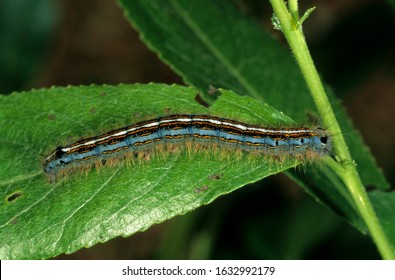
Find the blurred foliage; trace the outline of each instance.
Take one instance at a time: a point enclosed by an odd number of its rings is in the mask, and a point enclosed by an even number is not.
[[[395,11],[378,1],[367,6],[356,9],[353,13],[337,22],[326,34],[321,34],[319,38],[313,39],[312,50],[312,54],[315,59],[318,68],[328,83],[336,88],[337,96],[343,97],[350,93],[351,89],[361,83],[388,59],[395,46],[395,36],[390,36],[383,30],[395,30]]]
[[[38,74],[49,49],[51,40],[54,33],[58,15],[56,1],[48,0],[2,0],[0,6],[0,93],[8,93],[19,90],[28,88],[28,84],[34,76]]]

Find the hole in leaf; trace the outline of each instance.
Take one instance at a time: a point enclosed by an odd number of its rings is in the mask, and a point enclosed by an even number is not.
[[[22,194],[21,192],[14,192],[14,193],[10,195],[6,198],[7,202],[13,202],[18,198],[23,195]]]
[[[208,177],[208,179],[213,180],[218,180],[222,178],[223,176],[223,174],[210,174]]]
[[[195,193],[200,193],[206,191],[208,188],[208,186],[206,185],[199,187],[194,190]]]
[[[209,104],[204,100],[203,99],[198,93],[195,97],[195,101],[204,107],[209,108]]]

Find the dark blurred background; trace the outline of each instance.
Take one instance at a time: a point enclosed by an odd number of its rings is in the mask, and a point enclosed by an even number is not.
[[[118,238],[69,255],[60,255],[58,259],[249,259],[373,259],[380,258],[370,238],[359,233],[346,222],[305,194],[303,190],[283,175],[277,175],[220,198],[213,203],[127,238]],[[42,87],[88,84],[146,83],[157,82],[183,84],[182,80],[157,58],[139,39],[138,35],[124,18],[122,12],[113,0],[0,0],[0,90],[2,94]],[[307,1],[300,2],[302,12],[313,5],[317,7],[303,27],[317,66],[325,81],[331,85],[364,137],[391,184],[395,183],[394,162],[395,134],[394,112],[395,101],[395,9],[384,1],[370,0],[335,0]],[[272,30],[270,19],[272,12],[267,0],[230,0],[241,10],[282,41],[281,34]]]

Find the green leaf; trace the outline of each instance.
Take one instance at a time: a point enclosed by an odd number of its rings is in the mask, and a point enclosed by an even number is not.
[[[295,162],[274,163],[261,157],[237,156],[225,153],[205,152],[189,153],[185,151],[169,155],[156,154],[148,161],[136,159],[136,164],[94,169],[86,174],[71,174],[65,179],[50,184],[43,172],[42,159],[57,146],[124,126],[140,120],[175,113],[201,113],[233,118],[252,123],[271,124],[290,124],[291,120],[269,106],[261,104],[248,97],[243,97],[222,89],[222,96],[208,109],[195,101],[196,90],[188,87],[151,84],[143,85],[96,86],[42,89],[0,97],[0,187],[2,195],[0,225],[0,259],[50,258],[63,253],[71,253],[83,247],[89,247],[117,236],[128,236],[138,231],[143,231],[152,225],[188,212],[242,186],[294,166]]]
[[[227,1],[223,0],[213,1],[206,0],[198,1],[176,0],[154,1],[134,1],[118,0],[126,16],[140,33],[141,39],[181,76],[186,82],[200,89],[205,99],[209,100],[213,99],[208,90],[209,85],[230,89],[240,94],[248,95],[262,102],[266,102],[294,119],[299,123],[306,119],[305,114],[316,116],[315,107],[306,87],[305,82],[289,51],[284,48],[257,24],[246,18]],[[301,171],[289,175],[302,184],[308,192],[346,218],[360,230],[366,233],[366,229],[342,181],[324,166],[310,166]],[[346,141],[358,166],[358,170],[364,184],[386,190],[390,187],[367,147],[338,102],[329,89],[328,92],[343,131],[347,133]]]
[[[376,190],[378,191],[373,191],[369,193],[369,197],[381,222],[383,226],[384,231],[390,238],[390,240],[394,245],[395,241],[395,221],[394,217],[395,209],[395,191],[389,192],[384,192]]]

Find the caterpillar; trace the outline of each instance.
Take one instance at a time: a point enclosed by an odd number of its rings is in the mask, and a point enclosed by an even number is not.
[[[135,154],[141,152],[155,150],[156,147],[168,147],[185,143],[190,143],[205,147],[215,146],[221,148],[251,152],[269,156],[287,156],[299,159],[310,159],[319,158],[330,154],[332,148],[330,135],[323,129],[302,127],[292,128],[269,128],[248,124],[234,120],[207,115],[189,115],[175,114],[144,121],[96,136],[82,139],[69,145],[57,148],[46,157],[43,165],[44,173],[53,176],[81,166],[89,166],[96,162],[125,157],[126,154]]]

